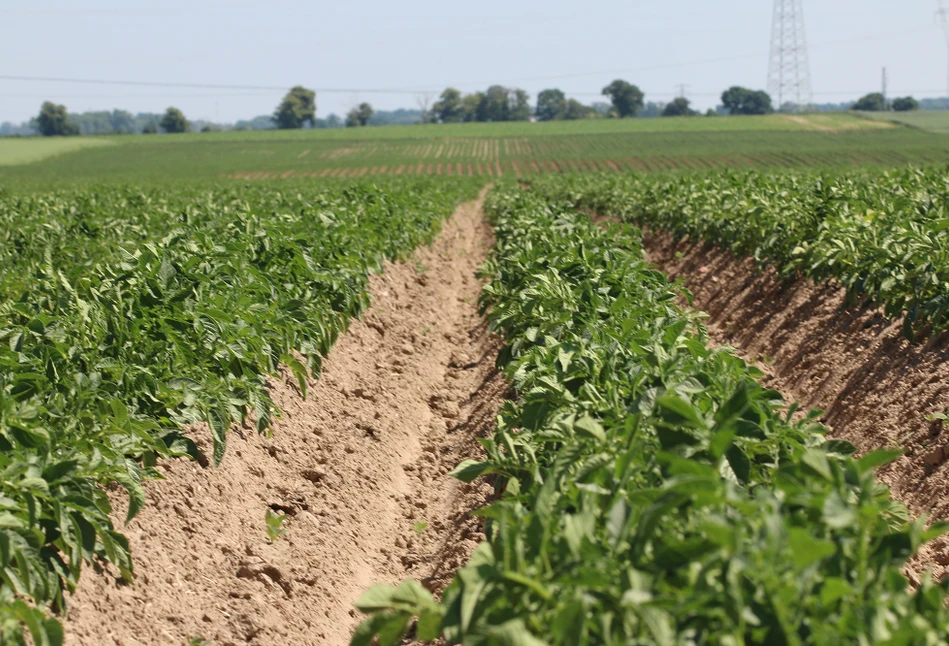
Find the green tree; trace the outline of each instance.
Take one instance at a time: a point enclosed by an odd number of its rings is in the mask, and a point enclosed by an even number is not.
[[[561,117],[565,120],[578,120],[596,117],[596,112],[592,107],[584,105],[575,99],[569,99],[566,103]]]
[[[868,94],[858,100],[853,106],[852,110],[865,111],[886,111],[886,105],[884,97],[882,94],[877,92]]]
[[[610,98],[616,115],[621,118],[632,117],[643,107],[644,95],[638,87],[625,81],[617,79],[607,86],[603,88],[602,94]]]
[[[892,104],[893,110],[900,112],[919,110],[919,103],[915,98],[908,96],[909,97],[895,98]]]
[[[722,93],[722,105],[733,115],[761,115],[773,113],[772,99],[765,91],[755,91],[739,86],[734,86]]]
[[[167,133],[180,133],[187,132],[189,124],[182,111],[174,107],[169,107],[164,114],[159,124],[162,129]]]
[[[432,108],[433,117],[436,121],[444,123],[454,123],[463,121],[465,116],[463,106],[462,94],[458,89],[450,87],[444,90]]]
[[[497,122],[506,121],[510,120],[510,108],[508,98],[508,90],[502,86],[498,85],[492,85],[485,91],[484,96],[479,107],[478,121]]]
[[[370,119],[374,111],[370,104],[364,102],[357,107],[352,109],[347,115],[346,122],[346,127],[360,127],[368,125]]]
[[[68,120],[67,108],[63,105],[57,105],[49,101],[47,101],[42,104],[40,112],[36,120],[38,130],[44,136],[65,136],[78,135],[79,131],[78,126]]]
[[[466,122],[485,121],[484,117],[485,111],[483,105],[485,102],[485,94],[481,92],[477,92],[466,95],[462,98],[462,121]]]
[[[565,111],[567,103],[565,94],[560,89],[545,89],[538,94],[536,111],[535,115],[539,121],[549,121],[562,118]]]
[[[142,130],[142,134],[157,134],[159,131],[159,127],[157,123],[153,121],[150,121],[143,126]]]
[[[316,113],[315,92],[300,86],[295,86],[290,89],[276,109],[273,118],[278,128],[283,129],[296,129],[303,128],[308,123],[310,127],[315,127],[316,121]]]
[[[526,121],[530,119],[532,113],[530,105],[530,97],[526,90],[518,88],[508,90],[509,111],[508,116],[508,120],[515,121]]]
[[[122,110],[114,109],[109,117],[109,123],[112,130],[117,133],[122,134],[129,134],[136,131],[135,117],[129,112]]]
[[[694,116],[696,113],[690,106],[690,101],[684,97],[678,97],[666,105],[662,113],[662,117]]]

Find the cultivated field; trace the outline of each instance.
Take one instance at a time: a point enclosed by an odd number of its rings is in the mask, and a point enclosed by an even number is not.
[[[611,121],[113,138],[111,145],[0,167],[0,560],[0,644],[401,644],[403,639],[471,644],[940,644],[949,640],[949,451],[944,426],[949,407],[949,142],[941,135],[849,115]]]
[[[274,131],[114,137],[116,149],[92,149],[31,165],[0,169],[0,178],[34,182],[87,181],[98,178],[153,182],[157,179],[313,179],[419,175],[479,176],[483,178],[586,172],[697,170],[725,167],[744,168],[830,167],[949,162],[949,137],[935,136],[914,129],[845,114],[837,115],[774,115],[770,117],[613,120],[548,123],[461,124],[308,131]]]
[[[0,166],[12,166],[30,163],[80,150],[112,145],[113,141],[107,138],[79,137],[72,138],[56,138],[52,139],[30,138],[0,138]]]

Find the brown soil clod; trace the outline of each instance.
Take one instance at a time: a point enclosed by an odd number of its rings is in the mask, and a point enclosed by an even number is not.
[[[218,470],[183,460],[163,464],[166,480],[148,484],[148,505],[126,530],[137,569],[134,585],[117,584],[115,572],[85,571],[65,621],[67,644],[186,644],[195,637],[216,644],[346,645],[360,618],[352,604],[371,585],[415,578],[433,590],[441,591],[481,538],[481,523],[467,512],[484,504],[493,492],[489,483],[463,484],[447,475],[461,460],[481,455],[477,438],[489,435],[508,386],[493,364],[499,346],[478,315],[476,302],[482,285],[474,276],[494,240],[481,211],[481,199],[461,206],[430,248],[418,249],[414,263],[387,264],[383,273],[371,277],[372,308],[338,342],[324,362],[321,378],[310,384],[308,400],[301,400],[289,376],[272,381],[272,395],[284,414],[275,421],[272,437],[231,434],[229,449]],[[265,516],[268,510],[284,515],[282,536],[269,540]],[[124,516],[120,497],[116,496],[116,525]],[[425,266],[424,280],[418,280],[418,266]]]
[[[949,409],[949,335],[942,333],[923,343],[912,344],[903,337],[901,321],[887,320],[877,308],[847,305],[844,290],[832,282],[818,285],[804,279],[785,284],[772,269],[760,270],[751,259],[738,260],[727,250],[687,240],[677,242],[667,233],[645,231],[644,241],[649,259],[672,278],[682,277],[694,297],[693,307],[708,313],[709,336],[717,343],[735,348],[738,354],[766,372],[766,383],[802,405],[827,411],[821,420],[831,431],[832,436],[853,442],[860,452],[897,448],[904,452],[898,460],[880,469],[877,475],[914,514],[927,514],[932,518],[949,519],[949,438],[941,437],[943,422],[929,420],[931,415]],[[924,546],[909,567],[917,573],[930,568],[938,578],[949,574],[949,542],[938,540]],[[909,570],[910,580],[919,579]]]

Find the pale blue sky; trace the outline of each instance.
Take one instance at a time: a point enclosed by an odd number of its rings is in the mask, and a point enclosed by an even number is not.
[[[315,89],[406,89],[407,93],[323,92],[318,97],[318,114],[341,113],[364,99],[378,108],[416,107],[416,89],[437,93],[449,84],[470,92],[496,82],[522,87],[533,93],[556,86],[585,102],[595,101],[601,88],[617,76],[638,84],[652,100],[669,100],[684,83],[697,107],[713,106],[724,87],[734,84],[765,88],[772,12],[771,0],[649,2],[606,0],[529,2],[506,0],[454,3],[433,0],[365,1],[335,4],[289,0],[254,3],[243,0],[166,0],[117,3],[111,0],[5,0],[0,7],[0,75],[288,87],[298,83]],[[815,102],[839,102],[879,88],[882,66],[888,67],[891,95],[942,96],[947,95],[947,46],[935,18],[937,0],[803,0]],[[64,103],[72,111],[119,108],[157,112],[176,104],[190,117],[229,121],[272,112],[283,92],[130,87],[0,80],[0,121],[22,121],[36,114],[44,98]]]

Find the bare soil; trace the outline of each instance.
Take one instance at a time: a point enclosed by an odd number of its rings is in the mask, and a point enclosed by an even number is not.
[[[902,336],[901,322],[886,319],[878,308],[847,305],[844,290],[832,282],[818,285],[804,279],[785,284],[772,269],[758,270],[751,259],[738,260],[727,250],[687,240],[677,242],[667,233],[647,232],[644,241],[650,260],[672,278],[681,277],[694,295],[694,307],[708,313],[709,334],[716,343],[733,346],[741,356],[766,372],[768,384],[802,405],[827,411],[822,420],[834,437],[849,440],[863,453],[882,448],[899,448],[905,455],[880,470],[878,476],[914,514],[927,514],[932,518],[949,519],[949,432],[941,422],[929,422],[926,417],[949,409],[949,335],[941,334],[914,345]],[[940,578],[949,573],[949,542],[939,539],[923,547],[911,565],[910,580],[917,581],[916,574],[929,568]]]
[[[372,307],[337,343],[325,361],[321,378],[309,384],[309,397],[304,401],[289,374],[271,382],[272,394],[283,412],[268,438],[248,429],[232,431],[224,462],[217,470],[184,460],[162,464],[166,479],[149,484],[147,508],[126,528],[136,565],[135,584],[118,583],[115,571],[87,571],[70,603],[65,626],[68,645],[186,645],[194,637],[218,645],[345,645],[359,620],[352,603],[372,584],[414,578],[440,592],[482,537],[480,523],[466,512],[485,504],[492,492],[488,484],[464,485],[447,475],[463,459],[481,455],[476,439],[490,434],[508,385],[493,367],[498,346],[476,311],[481,286],[474,273],[492,245],[492,233],[482,215],[480,199],[460,207],[431,247],[418,250],[410,262],[386,265],[384,272],[371,278]],[[271,542],[266,534],[266,511],[286,514],[285,534]],[[197,428],[195,437],[208,449],[207,432]],[[116,524],[124,517],[123,504],[117,504]]]

